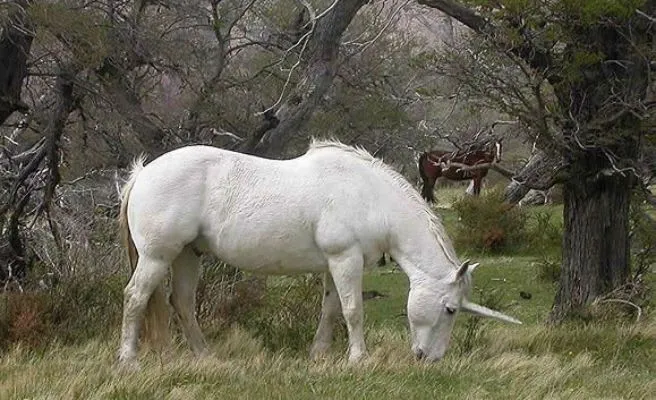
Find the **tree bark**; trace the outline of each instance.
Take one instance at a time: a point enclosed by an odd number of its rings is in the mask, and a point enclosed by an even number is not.
[[[629,275],[630,248],[629,243],[629,210],[632,188],[632,178],[616,175],[591,181],[572,178],[565,183],[563,188],[564,200],[564,213],[563,259],[559,288],[550,318],[551,322],[560,322],[566,317],[584,312],[584,307],[597,297],[623,284]]]
[[[16,9],[10,16],[6,25],[2,27],[2,33],[0,37],[0,124],[4,123],[14,111],[27,112],[28,106],[21,101],[21,94],[23,81],[27,74],[27,60],[33,40],[33,28],[27,16],[26,9],[28,5],[28,1],[17,1],[12,4]]]
[[[103,86],[112,102],[112,105],[132,127],[137,134],[137,138],[143,149],[136,149],[135,153],[143,151],[154,157],[161,155],[165,150],[164,140],[166,135],[165,131],[156,124],[152,119],[148,117],[137,94],[126,77],[131,68],[135,68],[138,65],[129,65],[124,68],[118,67],[113,59],[107,58],[96,72],[99,76]]]
[[[517,175],[512,178],[505,191],[505,201],[509,204],[517,204],[528,193],[530,189],[542,190],[546,190],[562,180],[560,176],[564,167],[563,158],[540,150],[531,156],[527,163]]]

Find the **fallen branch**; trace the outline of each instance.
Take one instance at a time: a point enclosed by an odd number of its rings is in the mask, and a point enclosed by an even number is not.
[[[597,300],[592,303],[592,305],[596,305],[597,304],[613,302],[614,303],[619,303],[629,305],[633,307],[637,310],[636,322],[639,322],[641,318],[642,314],[642,308],[636,304],[627,300],[619,299],[604,299],[600,300]]]
[[[433,161],[429,161],[434,165],[439,166],[443,171],[452,168],[457,168],[457,172],[473,171],[485,169],[492,169],[496,171],[508,179],[512,179],[516,174],[516,173],[499,165],[498,162],[481,163],[472,165],[467,165],[467,164],[448,161],[446,162],[437,163]]]

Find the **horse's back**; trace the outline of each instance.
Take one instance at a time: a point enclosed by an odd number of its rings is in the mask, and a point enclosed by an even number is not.
[[[325,253],[358,243],[373,257],[379,256],[378,250],[385,235],[384,216],[381,212],[388,197],[382,177],[368,163],[343,151],[327,149],[315,150],[295,159],[279,161],[265,159],[205,146],[190,146],[167,153],[146,166],[137,177],[128,206],[128,218],[135,242],[139,246],[158,253],[175,253],[190,242],[205,246],[229,263],[242,268],[274,272],[299,270],[321,271],[327,267]]]

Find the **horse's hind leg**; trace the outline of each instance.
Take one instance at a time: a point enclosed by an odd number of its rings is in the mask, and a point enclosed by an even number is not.
[[[195,313],[196,303],[196,291],[201,272],[200,259],[188,245],[174,261],[172,267],[172,275],[171,284],[172,288],[171,301],[186,338],[192,350],[198,357],[208,353],[207,345],[197,321]]]
[[[124,308],[122,326],[121,346],[119,352],[119,361],[124,364],[130,364],[135,362],[137,351],[139,332],[143,323],[143,318],[150,299],[163,281],[168,271],[168,263],[162,260],[151,257],[140,257],[134,272],[129,282],[124,291]],[[153,336],[162,332],[149,332]]]
[[[321,315],[319,323],[313,342],[310,353],[310,358],[315,359],[326,353],[330,347],[333,337],[333,327],[335,319],[339,313],[340,309],[340,303],[339,296],[335,287],[331,274],[327,272],[324,275],[323,295]]]
[[[349,336],[349,362],[357,361],[366,355],[366,348],[364,338],[363,319],[363,302],[362,291],[363,269],[363,257],[360,249],[355,246],[343,252],[333,255],[329,257],[329,270],[331,274],[341,302],[343,314],[347,325]]]
[[[474,196],[479,196],[481,191],[482,182],[482,178],[480,177],[476,177],[473,179],[474,185]]]

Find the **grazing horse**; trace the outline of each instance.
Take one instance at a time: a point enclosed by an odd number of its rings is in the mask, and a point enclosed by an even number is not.
[[[476,264],[460,263],[440,221],[411,185],[397,172],[365,151],[332,141],[313,141],[305,155],[289,160],[271,160],[205,146],[189,146],[166,153],[144,167],[141,159],[132,165],[131,176],[122,191],[120,218],[133,274],[124,291],[124,309],[118,358],[121,364],[135,366],[140,328],[146,322],[148,334],[164,339],[168,328],[167,302],[164,296],[163,284],[170,271],[171,303],[192,351],[199,356],[209,352],[195,315],[195,293],[200,274],[199,254],[210,251],[222,260],[238,268],[266,274],[323,273],[323,296],[321,314],[310,354],[315,358],[327,351],[332,340],[333,322],[341,310],[346,322],[349,338],[349,361],[357,361],[367,354],[364,340],[362,283],[364,266],[373,266],[384,252],[392,255],[409,278],[410,286],[407,307],[413,350],[417,358],[439,360],[447,349],[456,314],[463,311],[508,322],[521,323],[515,319],[467,300],[471,285],[471,273]]]
[[[481,149],[469,151],[463,150],[450,151],[436,150],[425,152],[421,154],[418,161],[419,173],[423,181],[422,192],[422,197],[431,203],[435,201],[433,192],[434,186],[438,178],[443,177],[452,180],[473,180],[473,194],[477,197],[480,193],[483,178],[488,174],[488,168],[484,168],[471,170],[461,170],[461,166],[448,166],[449,162],[473,166],[480,164],[485,164],[499,161],[501,154],[501,142],[497,141],[492,145],[488,144]],[[447,164],[447,167],[443,169],[443,164]]]

